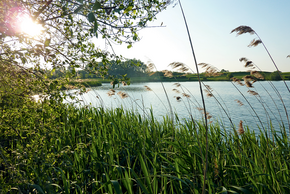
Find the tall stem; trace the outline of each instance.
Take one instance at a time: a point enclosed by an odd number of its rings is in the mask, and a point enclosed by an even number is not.
[[[208,126],[206,113],[206,109],[204,97],[202,88],[202,84],[200,78],[198,66],[196,58],[194,51],[193,45],[191,39],[190,33],[188,27],[184,12],[181,3],[181,1],[179,0],[179,4],[182,12],[183,17],[187,32],[190,43],[196,69],[197,74],[199,83],[200,93],[201,95],[204,112],[204,117],[206,133],[206,151],[205,158],[204,175],[203,185],[202,194],[206,193],[205,192],[206,178],[208,162]]]

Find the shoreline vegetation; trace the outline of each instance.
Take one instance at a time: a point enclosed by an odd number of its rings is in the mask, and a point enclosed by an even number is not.
[[[190,74],[183,76],[184,74],[176,72],[173,72],[174,77],[166,77],[163,72],[157,72],[153,75],[151,76],[135,77],[133,74],[130,78],[130,83],[151,82],[185,82],[190,81],[197,82],[198,80],[197,75],[195,74]],[[76,85],[80,84],[85,87],[94,87],[101,86],[103,82],[104,83],[110,83],[113,81],[110,79],[106,79],[95,77],[91,78],[90,79],[88,75],[87,78],[78,78],[74,81],[69,82],[69,86],[65,89],[74,89]],[[217,76],[213,77],[209,77],[204,74],[206,73],[201,73],[200,77],[202,81],[232,81],[231,77],[234,77],[242,80],[244,76],[250,75],[249,74],[249,72],[224,72]],[[266,78],[264,79],[259,79],[259,81],[277,81],[281,80],[278,73],[276,72],[261,72],[261,74]],[[281,72],[282,75],[284,80],[290,80],[290,72]],[[256,80],[258,80],[257,77]]]
[[[258,134],[250,130],[250,126],[243,126],[242,122],[238,127],[225,130],[217,123],[210,123],[207,138],[203,121],[193,120],[181,120],[174,124],[166,115],[161,123],[155,120],[153,115],[142,116],[129,111],[125,111],[121,108],[110,110],[89,107],[77,108],[71,105],[39,104],[33,102],[29,105],[39,110],[36,112],[32,109],[19,111],[19,120],[12,120],[5,117],[6,125],[17,126],[14,131],[10,129],[1,143],[1,147],[16,147],[14,149],[1,152],[6,159],[0,166],[0,188],[2,192],[34,191],[52,193],[144,193],[201,193],[203,184],[203,167],[206,150],[206,141],[208,141],[208,171],[206,181],[209,193],[290,193],[289,139],[281,129],[272,129],[271,133],[262,131]],[[17,162],[17,168],[8,168],[6,164]],[[180,120],[176,114],[176,121]],[[44,120],[39,120],[41,116]]]

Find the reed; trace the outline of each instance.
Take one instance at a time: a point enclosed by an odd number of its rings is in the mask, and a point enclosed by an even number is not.
[[[165,118],[162,122],[142,118],[137,114],[120,108],[112,110],[105,110],[101,108],[77,108],[69,105],[53,113],[59,116],[49,123],[56,127],[54,130],[46,129],[40,134],[35,133],[20,139],[14,138],[10,154],[2,146],[1,151],[8,165],[2,165],[1,176],[1,193],[28,192],[51,193],[179,193],[202,193],[204,182],[204,176],[203,159],[206,153],[206,141],[208,141],[208,169],[206,183],[208,193],[229,192],[272,193],[286,193],[290,192],[289,151],[289,140],[282,131],[274,132],[274,141],[269,139],[263,131],[256,135],[240,122],[238,133],[234,131],[222,131],[218,125],[210,124],[208,132],[208,139],[206,139],[206,130],[202,122],[193,122],[189,120],[178,123],[178,127],[172,125],[170,119]],[[21,128],[35,127],[34,123],[23,118]]]

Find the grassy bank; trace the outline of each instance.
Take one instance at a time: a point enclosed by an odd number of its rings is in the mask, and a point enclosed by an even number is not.
[[[19,112],[19,120],[15,121],[14,125],[1,125],[7,126],[6,131],[1,131],[1,146],[0,193],[73,193],[201,193],[203,182],[203,173],[206,145],[206,138],[204,125],[200,122],[192,121],[183,121],[174,125],[166,118],[161,122],[157,122],[151,114],[147,118],[119,109],[108,111],[98,108],[85,108],[77,109],[71,106],[50,109],[51,105],[38,110],[37,114],[30,110]],[[256,135],[247,128],[233,129],[229,132],[222,131],[218,125],[210,125],[208,136],[209,147],[207,181],[207,193],[290,193],[290,156],[289,139],[278,132],[271,136],[262,132]],[[17,132],[7,133],[9,126],[17,126]],[[1,113],[2,119],[9,115]],[[29,119],[24,113],[29,113]]]

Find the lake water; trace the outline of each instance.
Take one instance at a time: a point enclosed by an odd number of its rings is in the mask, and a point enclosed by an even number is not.
[[[245,86],[240,86],[231,82],[214,82],[204,82],[205,85],[209,85],[212,89],[212,93],[215,97],[207,97],[205,92],[205,98],[206,110],[212,117],[208,121],[218,122],[226,127],[231,125],[230,118],[236,127],[242,119],[244,125],[249,127],[254,130],[258,130],[258,126],[269,129],[271,121],[275,129],[279,130],[279,127],[283,122],[288,132],[289,126],[286,115],[285,106],[289,116],[290,112],[290,94],[282,81],[275,81],[271,82],[279,92],[278,94],[271,86],[269,81],[255,82],[252,89]],[[78,95],[78,99],[82,100],[82,105],[90,105],[94,107],[114,108],[121,107],[127,110],[132,110],[138,112],[146,117],[150,114],[151,108],[156,119],[161,120],[167,115],[171,115],[169,103],[172,107],[173,112],[177,114],[180,119],[189,119],[191,114],[195,120],[201,120],[203,116],[201,108],[202,104],[199,86],[198,82],[181,82],[181,87],[176,87],[173,82],[169,82],[163,83],[169,100],[168,102],[165,92],[160,82],[150,82],[148,83],[136,83],[129,86],[121,86],[115,89],[115,95],[110,96],[107,94],[112,87],[110,84],[103,84],[103,86],[91,88],[92,90],[82,95]],[[129,96],[123,99],[117,94],[120,91],[124,92]],[[260,95],[252,95],[247,91],[250,89]],[[145,86],[151,87],[152,91],[147,91]],[[237,101],[238,100],[244,104],[241,107]],[[184,97],[183,93],[190,95],[190,97]],[[290,81],[287,81],[288,86],[290,85]],[[74,92],[77,90],[72,90],[69,92]],[[181,96],[180,100],[176,99]],[[176,90],[180,92],[178,94]]]

